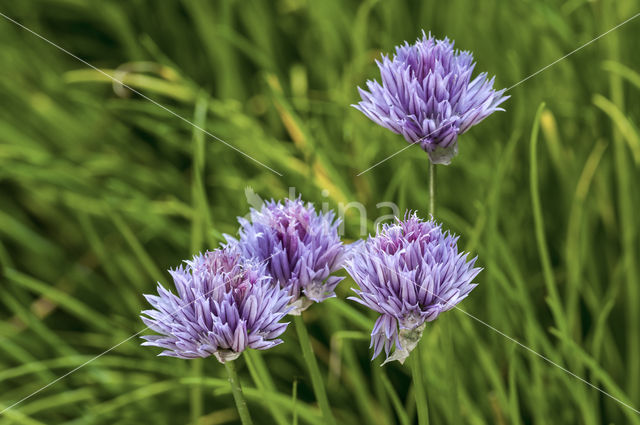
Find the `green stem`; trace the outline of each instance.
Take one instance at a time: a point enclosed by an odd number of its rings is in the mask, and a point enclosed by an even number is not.
[[[244,354],[245,361],[256,386],[260,391],[275,392],[275,385],[263,358],[259,350],[247,350]],[[283,413],[279,407],[275,405],[269,404],[269,409],[275,421],[279,425],[287,425],[288,423]]]
[[[566,322],[559,296],[551,263],[551,258],[548,250],[545,233],[545,229],[539,190],[537,159],[537,147],[541,116],[545,106],[543,101],[538,108],[535,116],[530,139],[530,187],[535,235],[540,259],[542,267],[543,277],[549,296],[548,302],[556,325],[563,335],[570,339],[567,329]]]
[[[199,385],[194,385],[190,393],[191,417],[193,425],[197,425],[202,414],[203,410],[203,402],[202,387]],[[192,375],[197,378],[202,378],[202,373],[203,359],[193,359],[191,363],[192,369]]]
[[[418,421],[419,425],[429,425],[429,420],[428,405],[426,391],[424,385],[424,377],[422,369],[422,358],[420,349],[418,344],[413,351],[413,357],[411,360],[412,378],[418,416]]]
[[[640,344],[637,337],[640,332],[640,313],[637,307],[640,297],[640,278],[638,274],[636,261],[637,257],[637,216],[634,212],[633,194],[636,189],[633,178],[635,171],[629,164],[630,153],[625,145],[623,136],[619,128],[612,121],[613,131],[614,164],[619,210],[620,228],[624,229],[619,238],[621,245],[621,262],[624,272],[622,273],[628,286],[628,290],[626,299],[628,319],[627,356],[629,368],[627,372],[627,385],[630,397],[636,400],[640,399],[640,383],[637,378],[640,373]],[[612,102],[621,112],[625,105],[624,89],[622,78],[614,73],[610,73],[609,82]],[[615,36],[608,39],[609,46],[608,50],[611,60],[617,61],[621,60],[619,36]],[[609,7],[604,17],[609,21],[618,20],[616,7]]]
[[[436,188],[435,184],[436,176],[436,168],[435,170],[436,165],[430,161],[429,164],[429,213],[431,216],[435,216],[435,206]]]
[[[422,358],[420,349],[418,344],[413,351],[413,358],[411,362],[412,377],[419,425],[429,425],[428,405],[422,370]],[[436,186],[436,165],[431,161],[429,161],[429,214],[433,219],[435,216]]]
[[[325,422],[329,424],[335,424],[335,420],[331,411],[327,395],[317,362],[315,357],[307,330],[303,320],[301,316],[294,316],[294,321],[302,352],[303,358],[307,365],[311,378],[313,389],[320,408],[323,414]]]
[[[253,423],[248,410],[247,404],[244,398],[235,366],[234,361],[227,361],[225,364],[231,389],[242,425],[253,425]]]
[[[292,388],[292,425],[298,425],[298,416],[296,407],[297,397],[297,383],[298,385],[297,379],[294,379],[294,380]]]
[[[446,346],[444,351],[445,351],[451,360],[455,360],[455,354],[453,337],[453,333],[455,329],[451,316],[447,322],[442,324],[445,326],[443,339]],[[458,381],[457,370],[454,366],[450,368],[450,387],[452,400],[454,406],[460,406],[459,400],[460,398],[458,392]],[[455,408],[450,410],[451,416],[451,423],[462,423],[459,412],[459,409]]]

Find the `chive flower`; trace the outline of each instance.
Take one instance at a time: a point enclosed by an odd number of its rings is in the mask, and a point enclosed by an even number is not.
[[[373,79],[366,82],[368,91],[358,88],[362,101],[353,106],[374,122],[404,137],[408,143],[419,143],[422,149],[427,152],[431,161],[436,164],[448,164],[458,151],[457,142],[458,135],[462,134],[494,112],[505,110],[498,106],[510,97],[502,95],[506,90],[493,90],[494,78],[488,79],[487,73],[481,73],[471,80],[475,65],[471,52],[454,50],[454,43],[447,38],[438,40],[424,33],[413,45],[406,43],[397,47],[391,60],[387,55],[382,55],[382,61],[375,60],[381,72],[382,85]]]
[[[290,295],[293,308],[289,314],[298,315],[314,302],[318,303],[335,296],[334,290],[337,284],[345,278],[331,275],[343,267],[346,256],[346,249],[339,237],[338,228],[340,222],[331,211],[318,214],[311,203],[304,203],[300,198],[277,201],[272,200],[263,204],[259,210],[251,208],[250,219],[238,218],[240,226],[238,239],[225,235],[230,244],[237,244],[245,256],[267,262],[267,269],[273,279]]]
[[[288,324],[279,322],[289,311],[289,297],[286,292],[271,283],[271,278],[267,273],[265,264],[252,259],[246,260],[238,250],[232,247],[226,247],[195,256],[192,260],[170,271],[178,294],[174,294],[159,283],[157,289],[158,295],[144,295],[154,309],[142,311],[142,320],[152,330],[160,334],[142,336],[146,341],[141,345],[158,347],[166,349],[160,355],[189,359],[214,355],[222,363],[235,359],[247,348],[265,350],[281,343],[277,337],[285,331]]]
[[[415,213],[406,215],[404,220],[389,224],[384,224],[376,236],[370,237],[355,249],[345,268],[360,288],[354,290],[357,296],[351,299],[379,313],[371,335],[371,345],[374,351],[373,358],[377,357],[384,347],[387,357],[385,362],[397,360],[403,363],[420,339],[426,323],[435,320],[440,314],[453,308],[468,295],[476,285],[471,282],[482,269],[473,267],[477,258],[467,261],[468,254],[458,250],[457,243],[458,238],[445,231],[434,220],[422,221]],[[389,357],[390,350],[395,344],[395,352]]]

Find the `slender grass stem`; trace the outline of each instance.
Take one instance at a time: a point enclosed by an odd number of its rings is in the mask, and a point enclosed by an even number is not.
[[[327,395],[317,362],[314,355],[310,339],[304,322],[301,316],[294,316],[294,321],[300,344],[303,357],[309,371],[315,396],[323,415],[325,422],[329,424],[335,424],[335,420],[331,411]]]
[[[203,400],[202,387],[198,385],[194,385],[191,389],[190,394],[191,420],[192,419],[192,424],[197,425],[202,414],[203,410]],[[194,359],[191,363],[192,375],[197,378],[202,378],[202,373],[203,359]]]
[[[260,351],[256,350],[247,350],[244,354],[245,360],[256,387],[261,391],[270,392],[275,392],[275,386],[273,380],[262,356]],[[275,405],[270,404],[269,409],[275,421],[279,425],[288,425],[289,423],[281,410]]]
[[[292,390],[292,425],[298,425],[298,416],[296,407],[297,397],[297,386],[298,382],[295,378],[293,383]]]
[[[247,404],[243,395],[242,390],[235,366],[234,361],[227,361],[225,364],[231,389],[242,425],[253,425],[253,423],[248,410]]]
[[[568,335],[567,326],[558,291],[551,262],[551,259],[547,245],[543,215],[543,210],[540,198],[539,183],[538,184],[537,145],[541,116],[545,106],[544,102],[539,106],[535,116],[530,139],[530,189],[535,233],[537,245],[543,273],[543,277],[549,296],[548,302],[556,325],[564,335]]]
[[[409,425],[410,423],[409,417],[405,408],[403,405],[392,384],[386,375],[384,369],[380,368],[381,379],[397,415],[400,425]]]
[[[635,173],[629,165],[629,160],[631,153],[625,146],[623,134],[613,120],[613,138],[615,178],[617,183],[618,211],[621,229],[625,229],[620,236],[620,241],[622,253],[621,259],[624,278],[628,286],[626,299],[628,319],[627,336],[627,358],[631,359],[627,371],[627,387],[632,400],[640,400],[640,383],[637,378],[640,374],[640,344],[637,337],[640,332],[640,313],[637,306],[640,301],[640,277],[637,271],[637,210],[634,214],[633,198],[636,186],[633,182]],[[611,101],[621,112],[625,109],[625,88],[621,77],[614,73],[610,73],[609,81]],[[609,46],[608,51],[609,59],[617,62],[621,61],[620,44],[618,33],[608,39]],[[610,8],[605,15],[608,21],[613,21],[617,19],[616,8]]]
[[[453,337],[455,329],[454,324],[451,317],[449,317],[447,322],[443,324],[445,329],[444,330],[443,340],[445,346],[444,351],[450,360],[455,360],[454,337]],[[449,371],[450,373],[449,377],[450,381],[451,400],[453,401],[453,406],[460,406],[460,399],[458,391],[458,375],[457,368],[451,367]],[[458,408],[450,409],[451,417],[451,423],[461,423],[460,412]]]
[[[429,164],[429,213],[431,216],[435,216],[435,208],[436,186],[435,182],[436,178],[436,165],[430,161]]]
[[[424,385],[424,377],[422,369],[422,358],[419,343],[413,351],[413,357],[411,361],[412,378],[417,411],[418,415],[418,421],[419,425],[429,425],[429,420],[428,405],[426,391]]]

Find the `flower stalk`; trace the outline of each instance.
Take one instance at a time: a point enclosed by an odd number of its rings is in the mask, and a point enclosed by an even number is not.
[[[246,401],[244,397],[239,379],[237,373],[234,361],[228,361],[224,363],[225,365],[225,369],[227,370],[228,378],[234,399],[238,413],[240,417],[242,425],[253,425],[251,417],[249,413]]]
[[[435,184],[436,176],[436,165],[433,161],[429,161],[429,213],[432,217],[435,217],[435,208],[436,186],[436,182]]]
[[[411,363],[411,368],[414,387],[414,392],[419,425],[429,425],[428,402],[426,392],[424,385],[422,367],[422,358],[418,340],[415,350],[414,357]],[[435,215],[436,179],[436,164],[430,160],[429,165],[429,214],[433,220]]]

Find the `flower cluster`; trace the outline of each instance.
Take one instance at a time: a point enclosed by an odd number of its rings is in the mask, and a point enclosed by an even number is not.
[[[260,210],[252,209],[250,215],[250,221],[239,217],[240,227],[238,240],[227,235],[229,245],[237,245],[247,257],[267,262],[270,275],[291,296],[294,309],[290,314],[299,314],[314,302],[320,302],[335,295],[334,289],[343,278],[330,275],[343,267],[347,251],[340,239],[337,229],[340,221],[336,219],[333,212],[317,213],[312,204],[306,204],[299,198],[293,200],[287,199],[282,202],[265,202]]]
[[[148,327],[161,335],[144,335],[145,344],[165,348],[161,355],[189,358],[215,356],[222,362],[235,359],[245,348],[266,349],[282,342],[277,337],[284,332],[288,324],[279,322],[287,314],[299,314],[313,302],[320,302],[335,295],[334,288],[344,278],[330,275],[343,267],[347,251],[336,230],[340,222],[332,212],[324,214],[316,212],[312,204],[306,204],[298,199],[283,202],[268,201],[259,211],[251,209],[251,221],[240,218],[239,239],[227,235],[228,242],[224,247],[195,257],[185,265],[170,271],[176,287],[177,296],[158,284],[158,296],[145,295],[153,309],[143,311],[142,319]]]
[[[475,258],[467,262],[468,254],[458,251],[456,237],[442,230],[433,220],[423,221],[414,214],[406,216],[404,221],[384,225],[379,233],[354,250],[353,257],[348,260],[345,268],[359,286],[355,291],[358,296],[350,298],[381,314],[374,325],[371,337],[371,345],[374,349],[374,358],[378,356],[384,347],[388,361],[398,360],[402,363],[419,341],[426,322],[435,320],[439,314],[453,308],[468,295],[475,286],[472,282],[481,269],[474,268]],[[396,348],[392,356],[388,355],[394,343]]]
[[[161,335],[147,335],[143,337],[146,341],[143,345],[156,346],[166,349],[160,354],[182,358],[193,358],[214,356],[222,363],[236,358],[247,348],[264,350],[283,342],[276,338],[284,332],[288,324],[279,322],[289,311],[290,296],[277,285],[273,285],[266,271],[266,265],[255,260],[243,258],[239,250],[232,247],[227,247],[195,256],[192,260],[170,272],[176,287],[177,296],[158,283],[158,296],[144,295],[154,309],[143,311],[142,319],[147,326]]]
[[[496,111],[504,109],[498,108],[509,96],[503,96],[504,90],[493,90],[494,78],[488,79],[487,73],[482,73],[471,80],[474,65],[472,53],[465,51],[454,50],[453,43],[447,39],[437,40],[423,33],[423,37],[412,45],[406,44],[396,47],[396,52],[390,60],[385,54],[377,64],[381,72],[382,85],[374,80],[367,81],[368,91],[358,88],[362,101],[354,106],[374,122],[404,137],[410,143],[418,143],[428,154],[433,163],[448,164],[457,153],[457,137]]]
[[[335,296],[335,288],[343,278],[333,274],[344,267],[359,286],[352,299],[379,313],[370,336],[375,358],[385,349],[387,359],[403,362],[418,343],[426,324],[462,301],[476,285],[472,281],[482,269],[474,267],[475,259],[467,260],[468,254],[458,250],[456,237],[445,231],[434,220],[424,221],[412,213],[392,224],[385,224],[375,236],[347,247],[341,241],[338,232],[339,221],[332,212],[318,213],[312,205],[298,198],[267,202],[251,210],[249,219],[239,218],[240,227],[237,238],[226,234],[227,243],[221,248],[197,256],[171,272],[177,291],[177,296],[159,284],[157,296],[145,296],[154,309],[143,311],[143,321],[160,335],[146,335],[144,344],[165,348],[161,355],[189,358],[215,356],[222,362],[235,359],[247,348],[266,349],[278,344],[287,324],[279,321],[287,314],[299,314],[313,303]],[[368,91],[359,89],[363,101],[354,106],[375,122],[403,136],[410,143],[419,143],[433,163],[449,163],[457,153],[457,137],[496,111],[507,98],[502,90],[493,90],[493,81],[483,72],[471,80],[474,64],[471,53],[455,50],[449,39],[437,40],[424,34],[414,45],[405,44],[397,47],[392,59],[386,56],[378,63],[383,82],[367,81]]]

